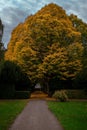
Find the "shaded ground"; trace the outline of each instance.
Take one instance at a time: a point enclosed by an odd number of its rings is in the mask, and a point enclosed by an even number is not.
[[[28,105],[27,105],[23,111],[18,117],[13,124],[9,130],[63,130],[63,129],[60,125],[56,118],[54,116],[48,109],[46,102],[47,101],[41,100],[31,100]]]
[[[42,100],[48,100],[55,101],[55,99],[51,97],[51,98],[47,96],[49,95],[41,91],[36,91],[31,94],[31,98],[29,99],[35,99],[33,100],[40,99],[38,100],[42,99],[40,100],[44,99]]]
[[[48,94],[46,94],[41,91],[36,91],[31,94],[31,99],[44,99],[48,98]]]

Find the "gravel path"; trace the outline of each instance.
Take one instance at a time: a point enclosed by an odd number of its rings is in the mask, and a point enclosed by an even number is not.
[[[49,111],[47,106],[46,101],[42,100],[31,100],[19,116],[18,116],[13,124],[9,130],[63,130],[63,128],[62,128],[57,120],[53,114]]]

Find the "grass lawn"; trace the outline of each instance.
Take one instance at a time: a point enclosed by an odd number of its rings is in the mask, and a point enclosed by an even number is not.
[[[64,128],[64,130],[87,130],[87,102],[48,102],[49,109],[51,110],[60,122]]]
[[[23,109],[26,104],[27,104],[28,100],[0,100],[0,130],[8,130],[9,127],[16,117]]]

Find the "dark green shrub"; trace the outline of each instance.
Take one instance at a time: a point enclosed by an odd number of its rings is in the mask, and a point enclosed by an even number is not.
[[[0,76],[0,83],[5,84],[3,83],[8,84],[14,84],[16,80],[16,67],[14,63],[9,61],[4,61],[1,67]]]
[[[0,98],[3,99],[13,99],[15,94],[15,86],[10,84],[11,85],[7,84],[0,84]]]
[[[16,91],[15,94],[15,98],[18,99],[26,99],[30,98],[30,91]]]
[[[23,72],[22,71],[20,67],[14,63],[9,61],[2,61],[4,62],[0,63],[0,98],[6,98],[7,96],[7,100],[9,98],[14,98],[14,94],[16,90],[19,91],[24,90],[28,90],[26,91],[30,90],[31,85],[30,82],[30,81],[26,74]]]
[[[55,98],[55,99],[60,101],[63,102],[68,101],[68,97],[65,91],[63,90],[59,90],[61,91],[55,91],[54,95],[53,93],[53,98]]]
[[[18,71],[16,80],[15,84],[15,87],[16,91],[30,91],[31,89],[31,83],[27,75],[28,74],[26,74],[20,71],[22,70],[18,69],[17,73]]]
[[[69,99],[87,99],[87,95],[85,90],[80,90],[82,89],[78,90],[80,89],[76,90],[66,90],[66,92],[68,96]]]

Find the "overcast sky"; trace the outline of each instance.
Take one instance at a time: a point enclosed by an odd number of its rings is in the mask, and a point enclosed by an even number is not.
[[[23,22],[28,15],[33,14],[37,12],[39,10],[45,5],[49,3],[55,3],[64,8],[65,9],[67,14],[68,14],[72,13],[76,15],[84,21],[87,22],[87,0],[0,0],[0,17],[4,25],[4,30],[3,43],[5,44],[5,48],[6,47],[10,39],[11,33],[11,32],[15,26],[16,27],[20,22]]]

